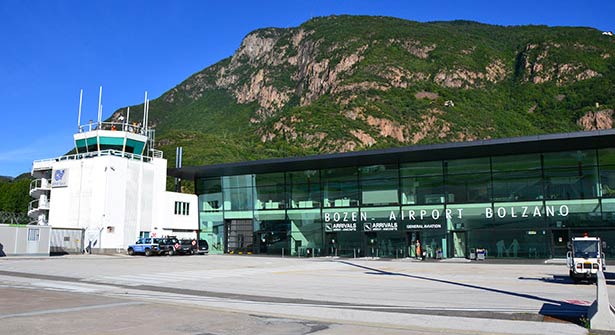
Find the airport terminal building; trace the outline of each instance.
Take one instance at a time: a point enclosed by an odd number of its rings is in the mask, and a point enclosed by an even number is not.
[[[467,258],[480,249],[485,249],[488,258],[543,259],[565,257],[569,237],[585,234],[601,236],[607,243],[607,257],[615,255],[615,130],[606,130],[433,145],[425,145],[379,150],[170,169],[169,175],[194,181],[197,194],[200,238],[208,241],[211,253],[246,253],[301,256],[415,257],[416,244],[420,243],[429,258]]]

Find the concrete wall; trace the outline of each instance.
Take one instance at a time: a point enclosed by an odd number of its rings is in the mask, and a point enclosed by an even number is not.
[[[190,233],[196,237],[198,208],[196,195],[166,192],[166,159],[155,158],[148,162],[116,156],[99,156],[78,160],[61,160],[53,163],[53,170],[64,169],[67,175],[66,184],[51,188],[50,200],[49,224],[55,228],[83,229],[85,232],[83,241],[85,246],[92,245],[92,252],[103,252],[103,250],[125,250],[127,245],[136,241],[141,232],[168,231],[165,235],[181,235],[174,232]],[[190,202],[189,215],[174,215],[174,201]]]
[[[53,165],[54,170],[65,169],[69,174],[66,187],[52,187],[49,218],[49,224],[56,228],[79,228],[85,230],[85,245],[92,244],[95,249],[107,248],[116,249],[124,249],[126,245],[135,241],[139,236],[140,230],[149,230],[153,218],[152,209],[156,206],[153,202],[154,164],[139,161],[122,157],[110,156],[101,156],[72,161],[67,160],[57,162]]]
[[[164,214],[165,220],[161,224],[162,229],[176,230],[189,229],[194,230],[198,230],[198,197],[194,194],[187,194],[171,192],[166,192],[166,197],[163,208],[165,213]],[[188,203],[189,205],[189,210],[188,215],[179,214],[175,214],[175,202]]]
[[[2,245],[2,249],[0,252],[0,256],[4,255],[9,256],[22,256],[26,255],[37,256],[49,256],[50,248],[50,240],[51,226],[40,226],[34,225],[20,226],[0,224],[0,244]]]
[[[85,249],[84,242],[84,230],[82,229],[56,228],[52,228],[51,233],[50,252],[53,256],[53,254],[78,254],[82,253]]]

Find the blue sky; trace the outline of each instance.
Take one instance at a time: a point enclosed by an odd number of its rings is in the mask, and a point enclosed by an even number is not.
[[[83,119],[96,119],[99,86],[103,85],[103,119],[120,107],[141,103],[146,89],[151,98],[156,98],[194,73],[232,54],[239,46],[243,37],[253,30],[266,27],[295,27],[312,17],[345,14],[392,16],[420,22],[462,19],[502,25],[542,24],[552,26],[586,26],[604,30],[615,30],[615,1],[535,1],[453,1],[359,1],[308,0],[292,1],[203,1],[154,1],[107,0],[95,1],[67,0],[0,0],[0,113],[4,122],[0,134],[0,176],[14,176],[30,171],[32,160],[61,156],[73,147],[72,136],[77,126],[79,90],[84,88]]]

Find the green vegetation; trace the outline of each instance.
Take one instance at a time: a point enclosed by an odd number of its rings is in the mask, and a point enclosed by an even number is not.
[[[0,178],[0,211],[4,212],[19,213],[27,213],[28,209],[28,205],[31,199],[29,196],[29,187],[31,179],[29,174],[23,174],[14,179]]]
[[[241,57],[228,58],[195,74],[151,103],[150,118],[156,129],[157,148],[163,149],[171,167],[176,146],[184,146],[184,165],[199,165],[333,152],[352,148],[356,150],[479,139],[508,137],[582,130],[577,121],[587,113],[615,108],[615,96],[611,93],[615,87],[615,39],[605,36],[595,29],[582,27],[496,26],[466,21],[420,23],[388,17],[332,16],[312,19],[298,27],[287,29],[266,28],[253,32],[250,36],[263,39],[263,49],[240,47]],[[373,120],[387,122],[403,135],[403,141],[381,129]],[[354,134],[359,131],[376,142],[366,146]],[[143,106],[132,106],[131,114],[138,119]],[[429,98],[416,98],[418,92],[431,93]]]

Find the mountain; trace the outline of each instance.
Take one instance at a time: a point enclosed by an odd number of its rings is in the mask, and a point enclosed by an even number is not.
[[[421,23],[388,17],[352,16],[331,16],[312,19],[295,28],[265,28],[249,33],[233,55],[195,74],[150,103],[150,123],[156,130],[156,145],[172,163],[176,146],[184,146],[184,166],[402,146],[612,128],[615,103],[615,39],[595,29],[583,27],[499,26],[463,21]],[[138,119],[143,106],[131,106],[131,115]],[[113,114],[111,120],[127,113],[124,107]]]

